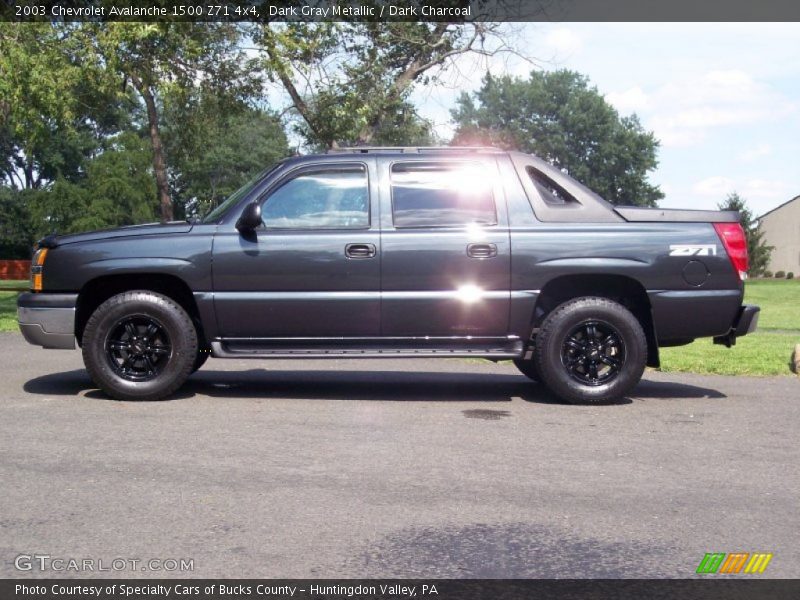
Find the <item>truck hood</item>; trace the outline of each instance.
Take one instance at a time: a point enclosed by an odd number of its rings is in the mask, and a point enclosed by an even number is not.
[[[39,246],[51,248],[61,245],[75,243],[124,237],[186,233],[192,230],[193,225],[185,221],[174,221],[162,224],[155,223],[127,226],[111,229],[64,235],[51,235],[46,237],[39,242]]]

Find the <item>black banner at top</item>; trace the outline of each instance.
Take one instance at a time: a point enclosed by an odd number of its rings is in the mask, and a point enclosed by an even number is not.
[[[232,0],[83,0],[63,1],[41,0],[4,0],[0,6],[0,20],[21,22],[36,21],[126,21],[253,22],[258,23],[288,21],[367,21],[378,22],[401,21],[464,22],[477,21],[550,22],[655,22],[662,21],[711,22],[800,21],[800,2],[796,0]]]

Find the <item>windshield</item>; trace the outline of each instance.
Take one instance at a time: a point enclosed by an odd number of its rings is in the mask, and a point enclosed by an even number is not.
[[[283,161],[276,164],[261,171],[247,183],[233,193],[224,201],[218,206],[204,217],[200,221],[205,224],[213,223],[220,219],[227,211],[231,207],[248,194],[267,176],[281,165]]]

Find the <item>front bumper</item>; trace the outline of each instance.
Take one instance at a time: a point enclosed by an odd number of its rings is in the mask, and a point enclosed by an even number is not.
[[[51,349],[75,349],[75,318],[77,294],[33,293],[23,293],[17,299],[19,328],[25,338],[29,343]]]
[[[760,311],[760,307],[753,305],[743,305],[740,308],[729,332],[722,336],[717,336],[713,338],[714,344],[721,344],[730,347],[736,344],[736,338],[749,334],[756,330]]]

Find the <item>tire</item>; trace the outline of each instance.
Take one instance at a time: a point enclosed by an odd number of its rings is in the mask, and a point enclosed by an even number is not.
[[[191,370],[191,373],[194,373],[200,369],[206,362],[210,356],[210,348],[203,348],[199,349]]]
[[[634,315],[619,303],[600,297],[582,297],[565,302],[552,311],[544,321],[537,336],[534,357],[541,380],[554,394],[568,402],[578,404],[593,404],[607,402],[624,396],[639,382],[645,368],[647,353],[647,342],[641,325]]]
[[[82,348],[84,363],[94,383],[111,397],[120,400],[157,400],[173,394],[185,381],[198,358],[198,340],[195,327],[185,310],[169,297],[148,290],[137,290],[119,294],[102,303],[89,318],[84,331]]]
[[[514,359],[513,362],[520,372],[533,381],[540,382],[541,378],[535,360],[532,358],[528,360],[522,359]]]

